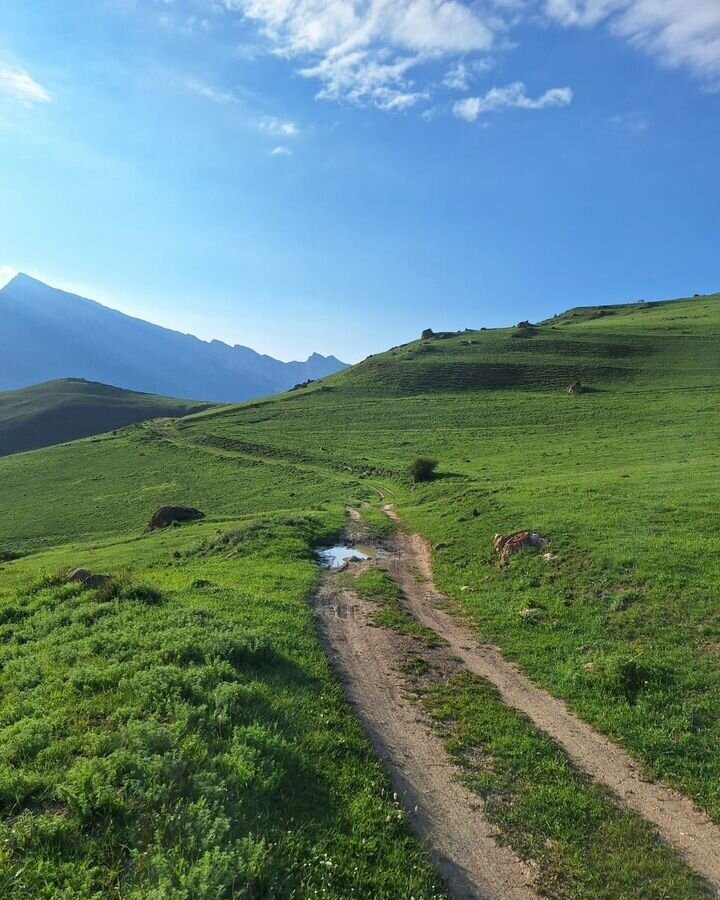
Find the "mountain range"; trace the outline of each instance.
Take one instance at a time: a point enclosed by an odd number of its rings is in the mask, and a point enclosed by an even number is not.
[[[18,274],[0,292],[0,391],[13,390],[56,379],[79,378],[136,391],[194,400],[226,403],[239,402],[284,391],[299,383],[324,377],[346,368],[346,364],[335,358],[314,353],[305,361],[283,362],[240,345],[231,346],[216,339],[209,342],[132,317],[91,300],[52,287],[25,274]]]

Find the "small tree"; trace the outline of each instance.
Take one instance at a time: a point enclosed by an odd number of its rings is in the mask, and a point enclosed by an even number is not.
[[[410,463],[409,470],[410,474],[414,482],[422,482],[432,480],[435,476],[435,470],[438,464],[436,460],[425,457],[417,457]]]

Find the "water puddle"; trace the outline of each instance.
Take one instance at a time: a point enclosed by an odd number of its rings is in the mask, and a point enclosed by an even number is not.
[[[329,569],[342,569],[349,561],[361,561],[378,558],[378,553],[374,548],[358,546],[354,547],[347,545],[337,545],[329,548],[321,548],[317,550],[317,556],[321,567]]]

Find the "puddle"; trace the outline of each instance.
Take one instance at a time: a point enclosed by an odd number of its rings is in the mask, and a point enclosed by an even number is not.
[[[317,550],[317,556],[320,564],[323,568],[332,569],[341,569],[348,561],[360,561],[377,558],[378,554],[374,548],[361,546],[353,547],[346,545],[338,545],[328,548],[322,548]]]

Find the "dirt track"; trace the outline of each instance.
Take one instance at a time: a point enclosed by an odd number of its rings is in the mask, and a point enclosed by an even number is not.
[[[351,592],[337,590],[331,574],[326,579],[315,599],[331,657],[345,685],[347,695],[369,734],[377,752],[390,774],[394,787],[415,830],[427,846],[453,897],[492,900],[528,900],[537,896],[531,886],[532,872],[508,849],[497,844],[492,836],[492,828],[484,817],[478,797],[456,780],[457,770],[448,757],[441,740],[422,719],[416,702],[407,696],[404,680],[397,670],[412,649],[413,639],[370,625],[377,607]]]
[[[430,848],[455,897],[496,898],[534,897],[530,870],[507,849],[496,844],[476,796],[453,780],[456,773],[439,739],[422,720],[416,704],[405,695],[398,667],[407,651],[405,637],[369,625],[373,607],[353,594],[338,590],[330,574],[315,599],[329,650],[346,684],[347,693],[390,772],[406,811],[410,810],[415,827]],[[446,599],[437,593],[433,580],[429,547],[419,536],[396,532],[385,558],[379,562],[402,589],[407,610],[422,624],[448,643],[448,653],[460,659],[466,668],[495,685],[505,703],[527,715],[535,725],[560,744],[578,769],[610,788],[621,801],[654,825],[662,838],[711,884],[720,897],[720,829],[685,796],[660,783],[646,780],[639,767],[624,750],[574,715],[562,702],[535,685],[494,646],[480,644],[470,630],[441,607]],[[394,508],[386,506],[387,515],[397,519]]]

